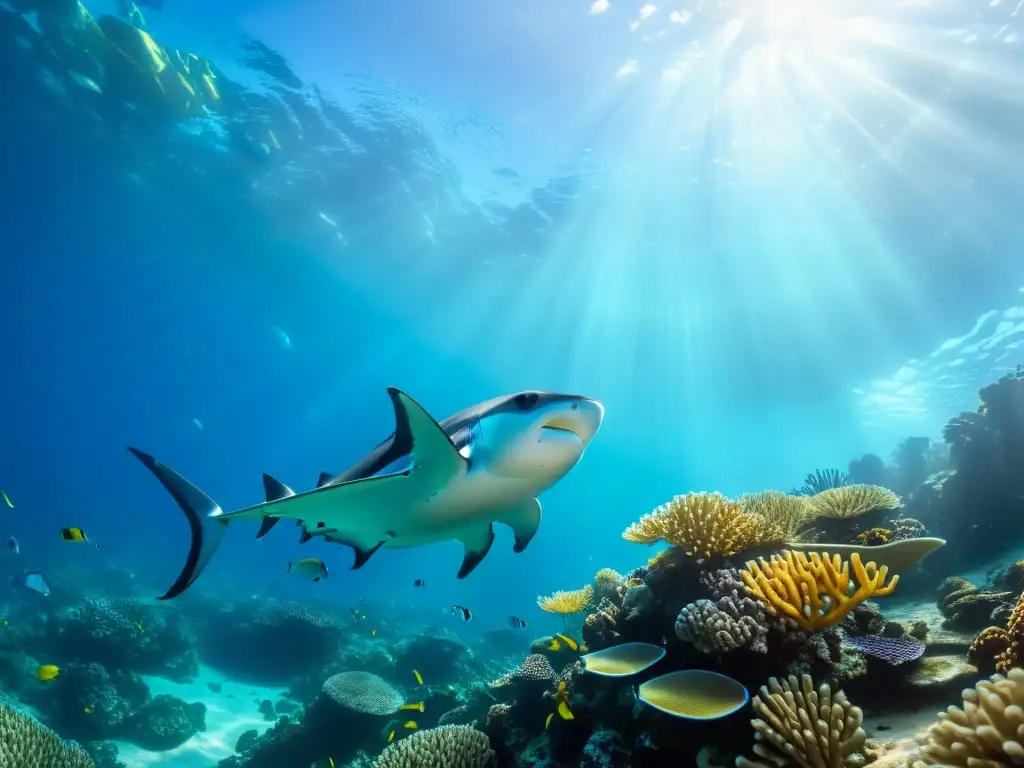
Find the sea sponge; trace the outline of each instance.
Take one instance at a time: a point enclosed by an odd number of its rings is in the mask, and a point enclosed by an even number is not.
[[[930,765],[938,765],[951,768],[1006,768],[1024,765],[1024,670],[1012,669],[1004,676],[998,674],[963,692],[963,709],[951,705],[920,740],[922,760],[914,763],[914,768]]]
[[[778,527],[782,532],[783,541],[800,541],[804,535],[809,513],[806,497],[789,494],[775,490],[767,490],[757,493],[743,495],[738,500],[745,513],[759,517],[769,525]]]
[[[793,676],[781,681],[771,677],[768,686],[763,686],[752,702],[757,717],[750,722],[755,731],[754,753],[764,761],[737,757],[735,765],[739,768],[768,768],[795,765],[804,768],[844,768],[863,765],[864,759],[859,753],[866,743],[866,734],[862,727],[863,714],[860,708],[851,705],[842,690],[835,692],[825,683],[815,692],[811,677],[804,674],[800,680]]]
[[[486,768],[494,756],[487,735],[469,726],[463,725],[445,725],[417,732],[406,738],[389,745],[374,762],[374,768],[435,768],[439,766],[454,768]]]
[[[731,556],[758,544],[782,541],[785,537],[784,532],[779,526],[757,516],[745,513],[742,504],[716,493],[692,493],[676,497],[631,525],[623,534],[624,539],[637,543],[652,544],[659,540],[665,541],[693,557],[707,559],[717,556]]]
[[[0,704],[0,765],[17,768],[94,768],[94,763],[87,753],[73,742],[65,742],[55,733],[31,718],[4,704]]]
[[[584,611],[593,600],[594,590],[592,586],[588,584],[580,589],[569,591],[558,591],[547,597],[538,596],[537,601],[538,606],[546,612],[564,615],[575,614]]]
[[[859,553],[853,553],[849,561],[843,561],[839,555],[830,556],[826,553],[804,553],[788,550],[781,555],[773,555],[769,563],[762,558],[759,562],[749,561],[739,573],[751,595],[762,601],[770,611],[774,610],[791,619],[806,630],[815,631],[836,625],[856,607],[869,598],[891,594],[898,582],[898,574],[886,585],[887,567],[878,568],[875,563],[862,564]],[[851,564],[853,568],[857,588],[853,595],[849,594]]]
[[[856,517],[871,511],[881,509],[896,509],[900,503],[900,497],[887,488],[874,485],[858,484],[824,490],[808,498],[809,516],[844,519]]]
[[[322,687],[322,695],[349,710],[375,715],[389,715],[398,711],[405,702],[405,698],[402,693],[378,676],[364,671],[351,671],[336,674],[327,679]]]

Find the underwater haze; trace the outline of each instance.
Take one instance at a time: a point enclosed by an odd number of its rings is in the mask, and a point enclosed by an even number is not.
[[[0,518],[9,541],[0,568],[0,733],[27,732],[33,755],[0,743],[0,767],[390,768],[429,746],[435,766],[771,765],[760,686],[810,685],[842,705],[835,765],[957,765],[947,730],[912,738],[974,685],[1024,706],[1015,640],[1024,633],[1024,223],[1024,51],[1018,2],[749,0],[337,3],[326,0],[5,0],[0,3],[0,147],[4,449],[0,449]],[[1013,750],[977,758],[1024,766]],[[881,679],[903,693],[881,701]]]

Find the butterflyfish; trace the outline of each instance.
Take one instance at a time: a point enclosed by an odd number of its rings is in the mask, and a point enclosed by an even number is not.
[[[417,588],[421,588],[425,587],[425,581],[422,579],[416,579],[413,585]]]
[[[37,671],[37,679],[42,682],[54,680],[59,675],[60,669],[55,665],[49,664],[47,665],[41,665]]]
[[[77,527],[61,528],[61,537],[64,542],[78,542],[91,543],[98,548],[99,548],[97,543],[90,540],[83,529]]]
[[[580,661],[585,671],[597,675],[609,677],[624,677],[634,675],[647,669],[661,660],[665,654],[665,649],[660,646],[642,642],[627,642],[581,656]]]
[[[520,618],[512,615],[509,619],[509,623],[511,627],[518,629],[525,629],[527,626],[527,622]]]
[[[471,621],[472,615],[469,609],[463,606],[453,605],[450,610],[452,615],[466,622]]]
[[[639,700],[661,711],[679,718],[695,720],[713,720],[728,716],[745,706],[749,699],[749,693],[743,685],[729,677],[713,672],[702,670],[680,670],[646,681],[637,688],[637,696]]]

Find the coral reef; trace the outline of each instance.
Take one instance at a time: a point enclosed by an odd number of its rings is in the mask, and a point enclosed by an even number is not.
[[[494,752],[490,747],[488,737],[483,733],[467,726],[457,725],[446,725],[414,733],[408,738],[388,746],[374,763],[374,768],[426,768],[430,766],[450,766],[454,768],[485,768],[494,756]]]
[[[892,665],[896,665],[917,660],[924,654],[926,644],[917,639],[909,636],[899,637],[889,637],[878,635],[846,635],[845,642],[849,645],[853,646],[863,653],[883,660]]]
[[[995,675],[990,680],[979,682],[975,688],[964,690],[962,708],[951,707],[939,716],[939,721],[929,728],[927,735],[922,740],[921,755],[924,760],[913,762],[913,768],[929,765],[948,766],[952,768],[1004,768],[1008,766],[1024,764],[1024,670],[1012,669],[1005,676]]]
[[[751,721],[755,731],[754,751],[761,761],[740,757],[736,759],[736,768],[768,768],[796,763],[807,768],[850,768],[863,765],[864,759],[860,752],[865,746],[866,734],[862,727],[863,714],[860,708],[851,705],[842,691],[834,692],[825,684],[815,690],[811,676],[805,675],[799,680],[795,677],[780,681],[773,677],[753,700],[754,711],[759,717]]]
[[[31,718],[18,712],[4,704],[0,704],[0,765],[18,768],[94,768],[94,764],[88,753],[76,744],[63,741],[60,737]]]
[[[874,563],[862,564],[859,554],[853,553],[849,561],[844,561],[837,555],[811,553],[809,557],[801,553],[787,551],[784,556],[775,555],[768,563],[762,558],[760,562],[750,561],[740,574],[750,594],[762,601],[769,611],[776,611],[793,620],[803,628],[812,631],[836,625],[859,604],[871,597],[891,594],[900,578],[896,576],[886,585],[887,567],[877,568]],[[849,571],[852,564],[857,591],[849,595],[851,583]]]
[[[879,486],[860,484],[826,489],[807,499],[810,518],[832,518],[845,519],[858,517],[874,510],[898,508],[900,501],[899,497],[889,489]]]
[[[683,607],[675,623],[675,635],[705,653],[723,653],[745,647],[760,653],[767,653],[765,638],[767,631],[763,606],[751,598],[735,599],[729,596],[720,598],[716,603],[710,600],[700,600]]]

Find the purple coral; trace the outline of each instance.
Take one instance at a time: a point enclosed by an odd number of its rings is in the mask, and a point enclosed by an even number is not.
[[[883,660],[890,664],[896,665],[917,660],[923,656],[926,645],[918,639],[909,636],[897,637],[887,637],[876,635],[863,635],[857,636],[847,635],[844,642],[848,645],[854,647],[863,653]]]

